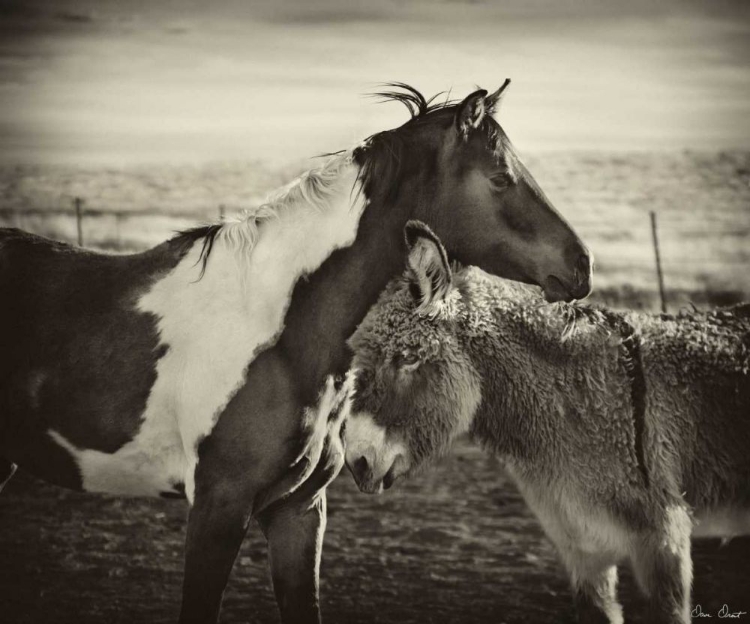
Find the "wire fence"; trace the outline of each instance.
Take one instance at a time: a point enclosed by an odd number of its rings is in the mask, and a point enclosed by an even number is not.
[[[196,222],[212,221],[225,218],[226,206],[220,203],[217,208],[209,208],[205,210],[178,211],[140,210],[117,210],[89,208],[83,198],[73,197],[71,203],[71,208],[22,208],[0,207],[0,217],[7,224],[11,224],[23,228],[26,222],[37,220],[49,221],[57,216],[66,219],[75,218],[75,241],[80,247],[88,244],[99,245],[104,242],[115,248],[129,249],[128,242],[134,242],[120,239],[123,223],[130,220],[161,220]],[[87,224],[97,220],[114,221],[114,228],[111,236],[102,241],[98,236],[87,238]],[[135,248],[143,246],[136,243]]]
[[[710,283],[714,276],[736,275],[738,271],[738,255],[731,249],[725,258],[721,245],[704,246],[700,255],[694,246],[685,250],[684,223],[669,218],[657,219],[657,212],[651,211],[647,214],[651,237],[644,221],[642,229],[637,220],[624,229],[610,222],[608,234],[601,232],[603,222],[578,224],[580,234],[586,242],[597,243],[597,283],[601,288],[603,275],[608,274],[610,283],[629,289],[636,283],[636,291],[645,284],[659,299],[654,302],[665,312],[669,303],[675,304],[673,295],[679,290],[684,290],[684,275],[699,276],[704,283]],[[198,224],[215,222],[241,209],[221,203],[201,209],[185,210],[161,210],[153,208],[134,210],[105,209],[91,206],[81,197],[71,197],[69,207],[41,208],[0,207],[0,226],[13,226],[49,237],[74,242],[80,245],[118,252],[140,251],[156,245],[180,231]],[[692,229],[701,231],[704,238],[710,238],[710,230],[693,223]],[[737,284],[736,290],[745,291],[747,285],[733,277],[730,281]]]

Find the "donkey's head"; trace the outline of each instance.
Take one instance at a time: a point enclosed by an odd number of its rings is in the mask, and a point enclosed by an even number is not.
[[[452,283],[452,275],[445,250],[433,232],[421,222],[410,221],[405,228],[408,248],[407,272],[403,279],[391,282],[348,342],[354,352],[355,390],[345,435],[347,464],[362,491],[373,493],[386,489],[399,477],[445,451],[456,436],[467,430],[480,402],[480,377],[460,344],[457,331],[459,319],[466,313],[458,292]]]
[[[451,258],[467,265],[474,265],[494,275],[541,286],[550,301],[578,299],[587,296],[591,289],[592,262],[589,252],[572,229],[552,205],[521,161],[504,131],[492,116],[510,80],[493,93],[478,89],[460,102],[432,103],[411,87],[398,84],[402,91],[380,94],[403,103],[411,110],[412,119],[399,128],[373,135],[357,153],[364,175],[365,187],[369,198],[405,207],[407,218],[424,221],[439,236]]]

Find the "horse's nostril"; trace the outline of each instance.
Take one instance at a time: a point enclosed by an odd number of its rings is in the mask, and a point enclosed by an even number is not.
[[[578,257],[576,264],[576,271],[578,272],[578,276],[580,280],[587,278],[590,272],[591,268],[591,263],[590,254],[585,253]]]

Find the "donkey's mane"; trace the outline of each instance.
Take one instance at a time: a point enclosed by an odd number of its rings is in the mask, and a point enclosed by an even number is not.
[[[179,232],[173,239],[178,242],[192,244],[199,240],[203,241],[198,261],[201,265],[201,278],[205,272],[209,257],[217,241],[225,241],[236,249],[250,252],[255,245],[259,234],[259,225],[266,220],[277,217],[291,207],[302,202],[314,208],[323,209],[342,168],[355,162],[359,168],[359,182],[367,197],[372,199],[377,191],[384,193],[381,199],[388,200],[397,195],[400,186],[404,145],[404,134],[424,122],[444,120],[444,116],[431,114],[450,110],[451,116],[458,102],[450,99],[449,94],[442,102],[435,101],[444,93],[438,93],[428,99],[414,87],[401,82],[391,82],[382,86],[391,89],[371,94],[382,102],[395,101],[404,105],[410,112],[410,120],[401,127],[373,134],[354,149],[327,154],[332,157],[320,167],[309,170],[271,195],[267,201],[256,207],[245,209],[236,218],[220,223],[196,227]],[[489,139],[495,140],[496,134],[491,126],[487,125]]]

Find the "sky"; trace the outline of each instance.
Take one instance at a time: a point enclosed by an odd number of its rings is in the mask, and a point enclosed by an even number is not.
[[[750,149],[750,3],[743,0],[517,0],[435,0],[334,0],[196,1],[156,0],[0,0],[0,165],[27,163],[116,166],[128,164],[260,160],[278,164],[351,146],[372,133],[404,123],[407,115],[397,103],[380,104],[365,96],[387,81],[409,82],[428,95],[445,91],[460,98],[479,86],[493,91],[507,76],[513,81],[497,118],[521,152],[600,150],[614,151]]]

